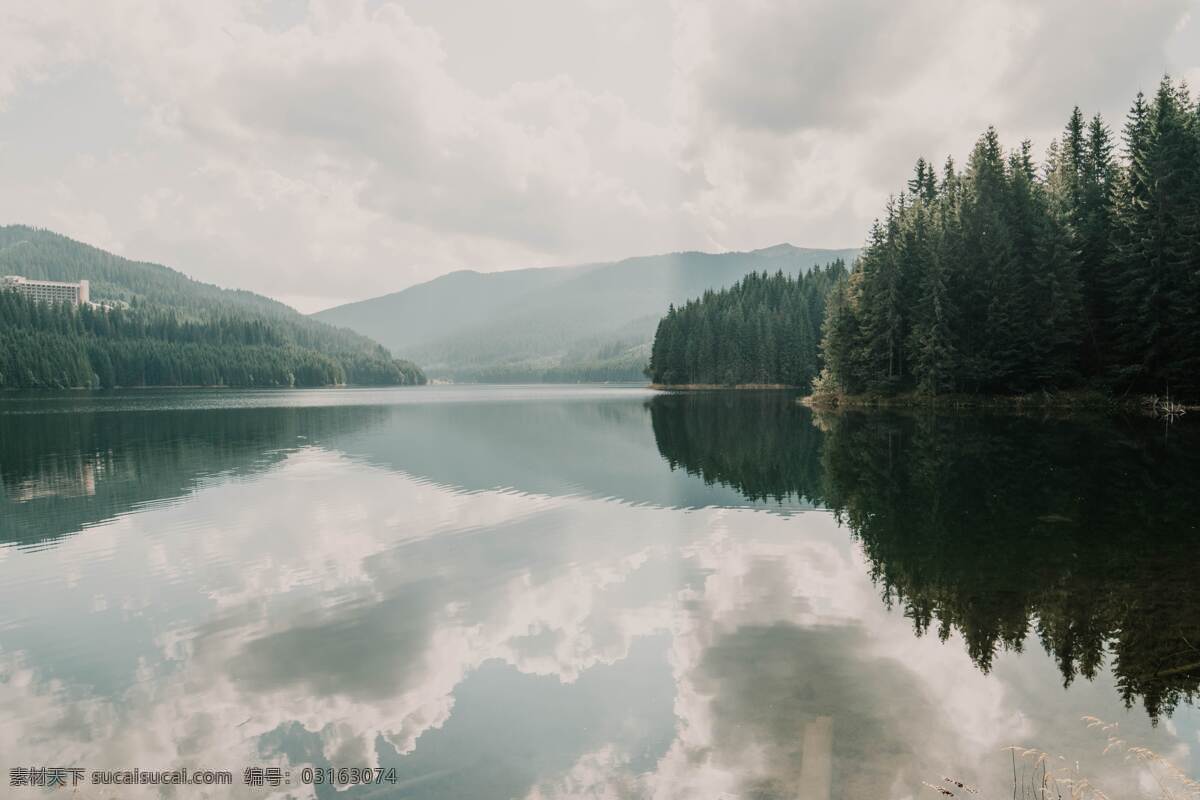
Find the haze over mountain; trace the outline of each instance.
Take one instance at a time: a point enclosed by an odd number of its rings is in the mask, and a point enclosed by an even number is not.
[[[629,258],[616,262],[489,273],[457,271],[395,293],[320,311],[313,316],[325,322],[354,330],[416,360],[431,377],[471,381],[580,380],[639,380],[656,326],[668,306],[733,283],[754,270],[797,274],[840,258],[850,262],[857,254],[857,249],[813,249],[781,244],[748,252],[709,253],[687,252]]]

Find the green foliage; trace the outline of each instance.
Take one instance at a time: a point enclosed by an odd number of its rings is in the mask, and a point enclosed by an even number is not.
[[[0,388],[49,388],[208,385],[251,387],[332,385],[336,384],[401,385],[424,383],[424,375],[413,363],[395,360],[381,346],[359,335],[311,320],[282,304],[248,292],[230,291],[196,282],[166,267],[132,262],[45,231],[13,226],[0,229],[0,271],[39,279],[92,281],[92,300],[120,303],[110,310],[36,303],[14,292],[0,292]]]
[[[1109,288],[1112,298],[1112,322],[1115,338],[1109,365],[1120,385],[1148,391],[1161,391],[1166,385],[1174,392],[1194,396],[1200,392],[1200,274],[1200,128],[1196,108],[1185,88],[1164,80],[1149,105],[1140,95],[1132,108],[1125,131],[1126,166],[1117,193],[1113,235],[1114,247],[1109,262]]]
[[[828,304],[821,347],[830,376],[822,385],[831,392],[892,394],[907,391],[1009,394],[1051,391],[1089,382],[1119,391],[1170,391],[1194,397],[1200,394],[1200,226],[1200,121],[1188,90],[1165,79],[1151,102],[1138,95],[1125,129],[1125,160],[1115,160],[1109,130],[1098,115],[1087,122],[1076,108],[1060,141],[1052,143],[1044,171],[1035,167],[1028,142],[1006,153],[993,128],[980,137],[961,173],[949,161],[940,181],[921,158],[904,194],[889,203],[883,220],[876,223],[848,281]]]
[[[827,295],[846,278],[845,263],[840,260],[796,277],[783,274],[751,273],[728,289],[710,291],[678,308],[673,305],[658,325],[652,347],[648,374],[653,382],[663,384],[781,384],[808,388],[821,369],[818,345]]]

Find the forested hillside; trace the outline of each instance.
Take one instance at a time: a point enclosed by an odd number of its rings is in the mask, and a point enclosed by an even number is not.
[[[669,303],[681,304],[707,290],[727,287],[751,271],[783,272],[793,276],[837,258],[853,258],[857,250],[815,250],[783,244],[754,251],[711,254],[692,252],[630,258],[619,262],[494,273],[456,272],[394,294],[320,312],[314,317],[370,335],[396,352],[417,359],[431,375],[465,381],[567,381],[640,380],[648,358],[656,324]]]
[[[822,345],[827,367],[820,389],[832,393],[954,392],[1008,394],[1056,390],[1085,384],[1115,391],[1200,396],[1200,118],[1200,112],[1185,86],[1164,78],[1153,99],[1137,96],[1125,122],[1120,155],[1109,128],[1098,115],[1086,122],[1077,108],[1040,169],[1027,141],[1007,153],[991,128],[979,139],[962,172],[949,159],[939,174],[921,159],[905,192],[889,203],[885,217],[874,226],[857,267],[831,302]]]
[[[276,301],[246,291],[231,291],[194,281],[161,265],[132,262],[50,232],[19,226],[0,227],[0,274],[17,274],[36,279],[90,281],[93,302],[120,302],[110,310],[39,304],[12,292],[0,292],[0,388],[42,388],[198,385],[255,386],[316,386],[338,384],[402,385],[424,382],[424,376],[413,363],[395,360],[383,347],[360,335],[312,320]]]
[[[820,370],[819,345],[827,295],[847,278],[845,262],[839,259],[826,266],[795,277],[783,274],[751,273],[728,289],[707,292],[679,308],[672,307],[659,323],[652,348],[649,372],[654,384],[781,384],[808,388]]]

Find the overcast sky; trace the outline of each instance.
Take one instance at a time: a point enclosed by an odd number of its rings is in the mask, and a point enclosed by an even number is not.
[[[917,156],[961,158],[982,128],[995,123],[1009,146],[1028,136],[1040,154],[1074,105],[1105,113],[1116,130],[1136,90],[1151,91],[1166,70],[1200,87],[1200,0],[1012,0],[1008,2],[715,0],[469,0],[196,2],[4,0],[0,11],[0,222],[40,225],[133,258],[164,262],[199,279],[271,294],[305,311],[394,291],[454,269],[492,270],[580,262],[683,249],[751,249],[786,241],[805,246],[857,247],[888,194],[900,188]]]

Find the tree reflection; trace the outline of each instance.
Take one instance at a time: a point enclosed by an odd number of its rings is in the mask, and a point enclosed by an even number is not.
[[[1140,699],[1153,720],[1200,693],[1200,450],[1195,432],[1179,425],[1165,439],[1159,427],[1136,420],[1038,420],[1012,415],[981,416],[847,412],[814,416],[777,397],[722,394],[662,397],[651,405],[659,451],[670,464],[732,486],[756,500],[799,496],[823,503],[835,512],[861,544],[886,603],[901,608],[920,636],[933,629],[944,639],[957,630],[978,667],[987,672],[1000,649],[1020,651],[1031,631],[1056,661],[1067,685],[1078,675],[1091,679],[1109,663],[1126,704]]]
[[[333,406],[302,408],[251,408],[220,410],[177,410],[140,413],[110,413],[0,414],[0,545],[11,543],[24,546],[44,544],[147,504],[189,495],[200,482],[213,475],[236,476],[254,474],[282,460],[291,451],[320,443],[326,438],[376,425],[387,417],[385,408]]]
[[[738,490],[749,499],[780,502],[791,499],[821,504],[822,492],[820,453],[821,432],[811,424],[810,413],[796,403],[793,392],[752,392],[726,392],[659,395],[649,403],[654,434],[659,451],[673,469],[683,469],[710,484],[718,483]]]

